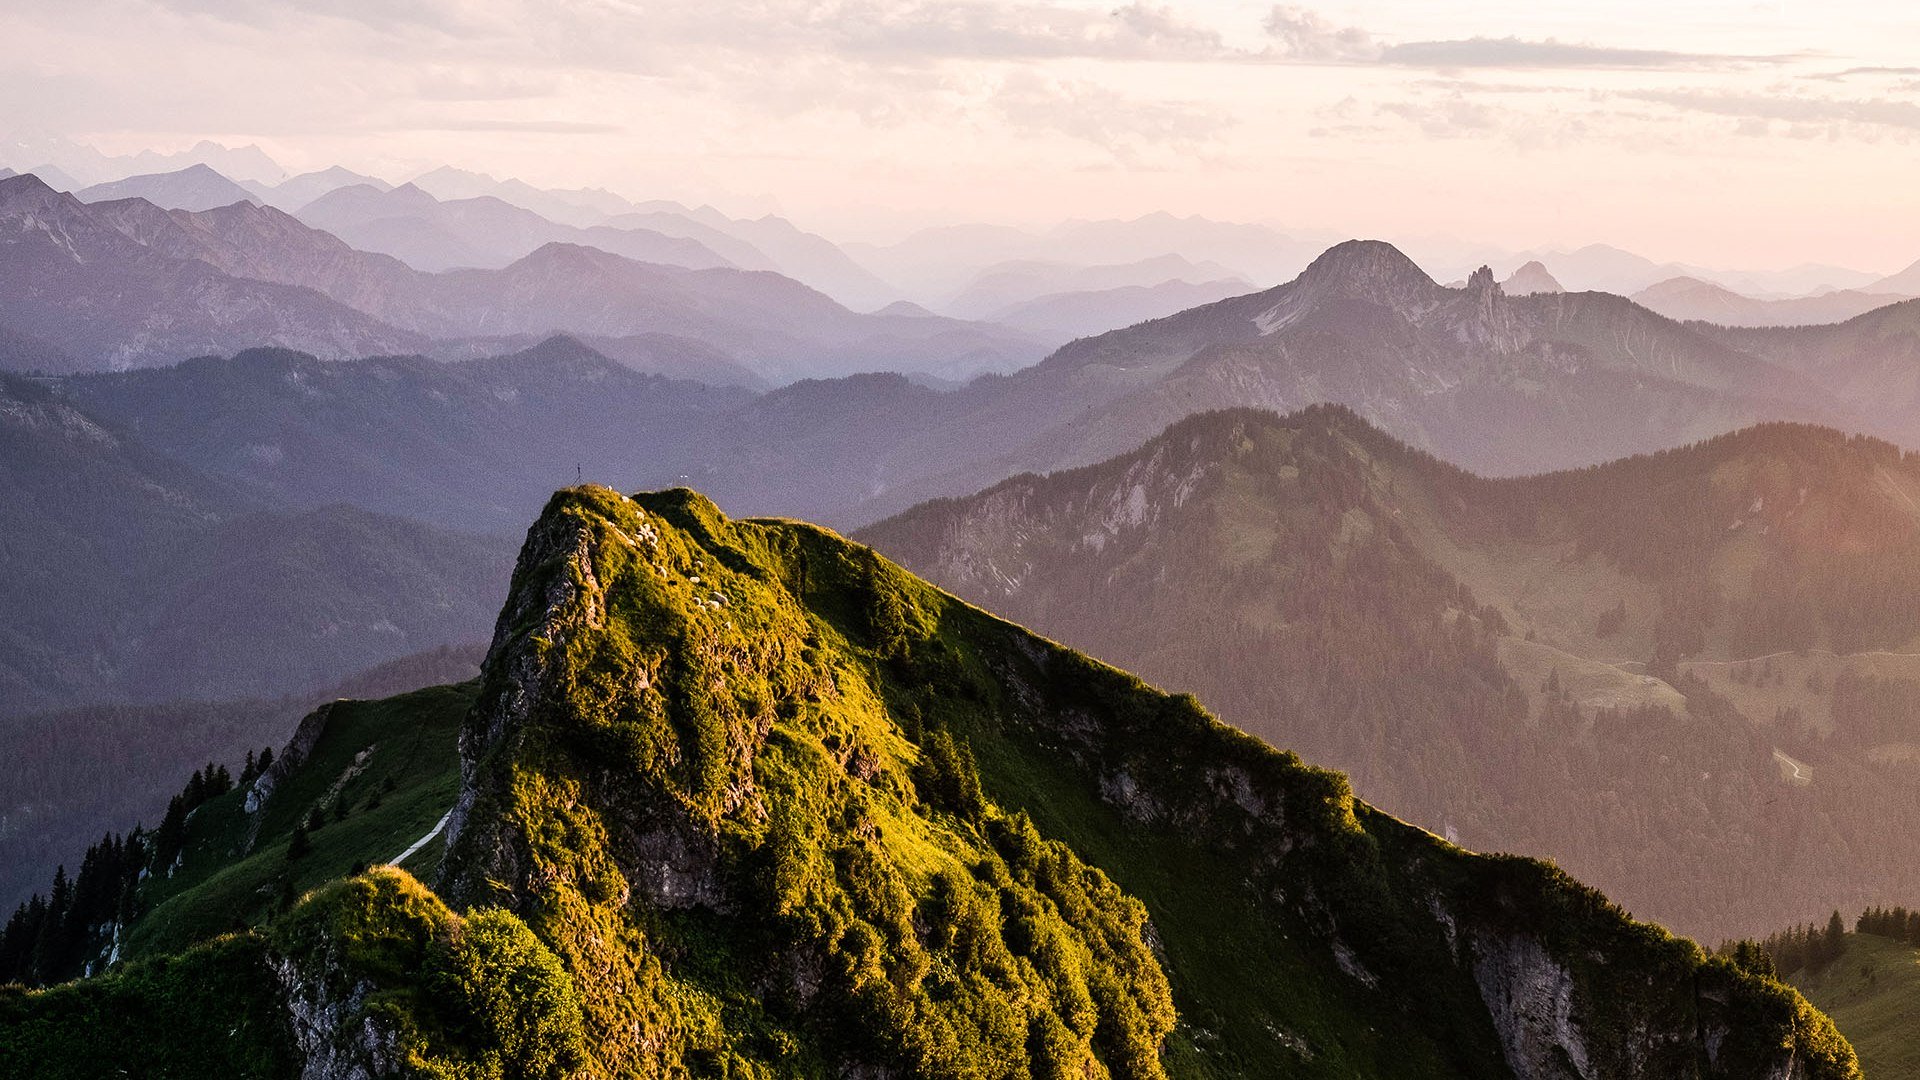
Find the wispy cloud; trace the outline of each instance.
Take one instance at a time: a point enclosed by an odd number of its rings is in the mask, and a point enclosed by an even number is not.
[[[1801,77],[1808,80],[1837,82],[1866,77],[1892,77],[1896,78],[1920,76],[1920,67],[1904,66],[1864,66],[1849,68],[1837,71],[1810,73]]]
[[[1273,57],[1302,63],[1368,64],[1441,69],[1541,69],[1698,70],[1781,64],[1792,57],[1702,53],[1525,39],[1516,36],[1391,42],[1362,27],[1338,25],[1312,9],[1282,4],[1271,9],[1264,26],[1274,41]]]
[[[449,118],[399,125],[395,130],[501,132],[537,133],[546,134],[615,134],[626,130],[623,126],[615,124],[542,119],[523,120],[488,118],[467,119]]]
[[[1100,85],[1074,80],[1055,80],[1030,72],[1016,72],[1002,83],[990,100],[1000,117],[1020,131],[1063,134],[1101,148],[1123,163],[1143,164],[1156,149],[1192,150],[1218,135],[1233,123],[1231,117],[1218,111],[1189,103],[1141,100]]]
[[[1646,90],[1623,93],[1624,98],[1665,105],[1677,109],[1754,120],[1780,121],[1797,124],[1857,124],[1908,131],[1920,131],[1920,104],[1906,100],[1883,98],[1849,100],[1803,96],[1683,90]]]

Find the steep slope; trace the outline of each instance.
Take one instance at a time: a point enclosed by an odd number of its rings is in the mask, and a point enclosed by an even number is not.
[[[1020,477],[966,499],[935,501],[858,534],[910,568],[1003,615],[1209,701],[1233,724],[1350,773],[1365,798],[1471,847],[1548,855],[1650,918],[1717,938],[1751,932],[1919,885],[1920,844],[1896,825],[1920,812],[1905,744],[1920,738],[1903,717],[1920,704],[1920,577],[1920,464],[1888,445],[1812,428],[1763,426],[1680,451],[1535,479],[1482,481],[1393,442],[1345,410],[1318,408],[1286,418],[1246,410],[1193,418],[1117,460],[1044,478]]]
[[[227,275],[197,258],[181,257],[147,246],[119,229],[114,217],[25,175],[0,181],[0,289],[9,297],[5,316],[9,329],[48,341],[91,368],[127,367],[265,344],[299,347],[329,358],[418,350],[425,340],[311,290]]]
[[[1794,993],[1641,924],[1544,864],[1466,854],[1353,800],[1342,779],[1215,723],[1201,710],[957,602],[832,534],[796,523],[730,521],[688,491],[628,499],[601,488],[560,492],[531,531],[459,744],[457,794],[433,893],[392,869],[321,887],[266,927],[73,986],[6,999],[0,1064],[71,1061],[79,1051],[153,1071],[182,1041],[88,1039],[87,1013],[154,994],[200,1006],[184,1036],[229,1025],[199,1052],[329,1075],[490,1066],[516,1076],[685,1075],[1613,1077],[1857,1077],[1846,1043]],[[398,713],[457,708],[460,690],[320,716],[252,789],[204,800],[188,828],[174,893],[133,926],[129,941],[192,940],[232,924],[186,927],[192,911],[267,916],[250,883],[348,865],[378,823],[360,803],[382,769],[401,792],[433,789],[395,776]],[[422,748],[413,776],[439,775],[453,760]],[[274,1007],[296,1020],[293,1034],[272,1037]],[[309,813],[336,800],[350,809],[342,823]]]
[[[36,383],[0,375],[0,580],[0,604],[9,614],[0,630],[0,696],[6,714],[102,701],[157,701],[275,695],[324,684],[386,659],[474,637],[485,625],[493,580],[510,553],[500,541],[456,534],[343,506],[317,506],[300,513],[276,512],[235,488],[146,447],[135,436]]]

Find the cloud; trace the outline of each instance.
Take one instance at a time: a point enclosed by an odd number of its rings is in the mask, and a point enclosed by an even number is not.
[[[807,13],[805,19],[778,21],[767,29],[777,33],[800,27],[818,44],[842,54],[901,60],[969,59],[998,60],[1078,58],[1150,60],[1196,60],[1229,58],[1234,54],[1216,30],[1184,18],[1172,7],[1135,2],[1104,13],[1054,4],[1020,4],[962,0],[844,0]]]
[[[1920,67],[1900,66],[1864,66],[1835,71],[1808,74],[1801,77],[1808,80],[1840,82],[1857,77],[1885,76],[1890,77],[1905,77],[1920,76]]]
[[[1274,52],[1280,58],[1306,62],[1365,63],[1379,61],[1386,50],[1369,31],[1356,27],[1340,27],[1316,12],[1297,6],[1283,5],[1272,8],[1264,24],[1267,33],[1275,41]]]
[[[1461,95],[1454,95],[1437,102],[1399,102],[1380,105],[1380,111],[1415,124],[1427,136],[1439,138],[1485,135],[1499,130],[1498,113],[1494,108],[1472,101]]]
[[[1532,41],[1514,37],[1496,38],[1479,37],[1461,40],[1412,42],[1392,46],[1382,51],[1380,62],[1402,66],[1440,68],[1566,69],[1650,70],[1655,69],[1713,69],[1785,63],[1791,57],[1694,53],[1567,43],[1551,39]]]
[[[551,96],[557,88],[557,81],[549,77],[525,78],[498,69],[482,68],[464,69],[440,68],[421,73],[413,83],[412,95],[422,100],[455,102],[525,100]]]
[[[624,127],[614,124],[541,119],[526,120],[481,118],[477,119],[442,119],[399,125],[396,130],[439,131],[503,132],[556,134],[616,134],[625,131]]]
[[[1190,152],[1231,125],[1231,118],[1214,110],[1189,103],[1139,100],[1101,85],[1074,80],[1056,80],[1023,70],[1010,75],[993,94],[989,102],[1000,118],[1019,131],[1063,134],[1099,147],[1126,164],[1140,164],[1151,151]]]
[[[1745,120],[1780,121],[1797,124],[1844,124],[1872,126],[1907,131],[1920,131],[1920,105],[1911,101],[1885,98],[1846,100],[1828,98],[1679,90],[1628,91],[1619,96],[1683,110],[1739,118]]]
[[[1697,53],[1561,42],[1553,39],[1527,40],[1512,36],[1387,43],[1365,28],[1338,25],[1308,8],[1281,4],[1271,9],[1263,25],[1274,43],[1269,55],[1277,59],[1303,63],[1364,64],[1446,69],[1707,69],[1781,63],[1788,57]]]

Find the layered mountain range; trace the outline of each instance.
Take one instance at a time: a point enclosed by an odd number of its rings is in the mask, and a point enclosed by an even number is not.
[[[437,351],[470,355],[478,350],[460,339],[501,339],[563,330],[610,338],[661,337],[719,353],[775,381],[880,368],[954,375],[1016,367],[1039,354],[1036,342],[1013,330],[955,320],[856,314],[803,285],[774,273],[733,270],[709,253],[698,258],[709,270],[637,261],[595,247],[552,241],[500,269],[426,273],[392,257],[360,250],[275,209],[241,201],[209,211],[165,210],[141,198],[85,203],[26,175],[0,180],[0,277],[13,299],[1,317],[9,330],[47,341],[87,368],[131,368],[261,345],[296,346],[326,358]],[[698,242],[646,234],[678,252]]]
[[[928,497],[976,491],[1010,474],[1085,465],[1128,450],[1195,410],[1255,405],[1284,411],[1323,401],[1345,404],[1398,438],[1486,475],[1593,464],[1771,419],[1800,419],[1920,441],[1899,356],[1920,342],[1898,306],[1825,330],[1723,330],[1676,323],[1607,293],[1508,294],[1483,274],[1463,288],[1442,288],[1389,245],[1357,241],[1332,249],[1293,282],[1074,342],[1034,367],[942,391],[895,374],[808,381],[764,393],[705,394],[696,420],[663,430],[638,419],[669,414],[620,395],[581,394],[564,422],[504,416],[526,409],[502,389],[494,399],[408,397],[403,381],[389,402],[388,361],[353,361],[311,370],[318,383],[249,377],[250,360],[70,380],[63,390],[199,469],[264,476],[247,447],[276,442],[262,424],[235,426],[228,418],[236,404],[252,415],[308,415],[318,385],[342,388],[323,397],[326,424],[391,441],[398,418],[462,432],[462,451],[444,467],[403,453],[378,466],[392,478],[356,495],[383,508],[445,506],[444,524],[491,529],[532,508],[552,482],[550,464],[522,489],[511,468],[460,468],[458,457],[502,462],[524,452],[507,434],[538,423],[541,460],[596,464],[596,476],[633,485],[691,481],[741,511],[801,514],[855,526]],[[529,329],[542,305],[593,324],[605,281],[621,281],[678,332],[586,340],[626,364],[747,388],[754,375],[683,334],[767,343],[896,325],[916,327],[923,343],[940,341],[944,321],[899,308],[884,316],[852,316],[816,295],[810,308],[776,288],[759,330],[734,332],[681,306],[667,285],[741,287],[736,306],[761,311],[762,275],[667,270],[580,248],[548,247],[507,270],[426,275],[330,241],[307,259],[256,270],[302,277],[403,321],[444,331],[458,324],[438,289],[474,300],[470,321],[503,333]],[[523,333],[467,342],[467,352],[503,351],[532,341]],[[242,217],[282,214],[246,206],[213,213]],[[267,479],[301,500],[303,479]],[[430,365],[413,367],[428,384],[443,378]],[[246,266],[208,240],[212,258]],[[335,257],[368,274],[335,272]],[[462,497],[420,496],[428,488]]]

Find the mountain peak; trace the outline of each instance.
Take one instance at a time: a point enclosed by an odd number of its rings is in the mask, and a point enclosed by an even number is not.
[[[0,178],[0,205],[25,197],[36,197],[43,198],[58,194],[55,190],[33,172],[23,172]]]
[[[578,362],[584,360],[600,362],[610,366],[614,363],[603,354],[571,334],[556,333],[530,347],[502,358],[546,365],[554,365]]]
[[[1360,301],[1383,306],[1407,316],[1433,309],[1445,290],[1392,244],[1374,240],[1351,240],[1332,246],[1315,259],[1294,281],[1262,295],[1278,301],[1254,319],[1262,334],[1272,334],[1292,324],[1328,300]]]
[[[1503,284],[1503,292],[1510,297],[1542,293],[1563,293],[1565,289],[1540,260],[1533,260],[1526,263],[1509,276]]]
[[[542,245],[510,265],[508,269],[521,268],[561,268],[592,269],[629,261],[595,247],[562,241],[551,241]]]
[[[1356,239],[1343,242],[1328,249],[1315,259],[1299,277],[1298,283],[1346,292],[1378,292],[1410,286],[1432,289],[1437,284],[1416,264],[1396,247],[1385,241]]]

